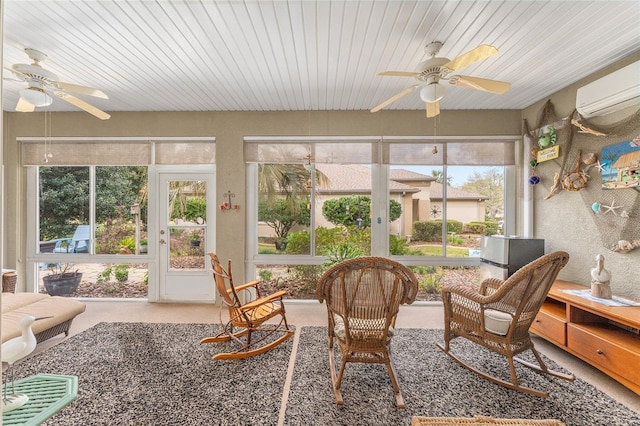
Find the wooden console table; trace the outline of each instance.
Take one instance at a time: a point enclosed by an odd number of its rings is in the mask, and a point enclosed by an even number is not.
[[[585,290],[589,287],[557,279],[549,292],[546,300],[531,327],[530,331],[551,342],[592,365],[640,395],[640,359],[640,306],[611,307],[568,293],[561,290]]]

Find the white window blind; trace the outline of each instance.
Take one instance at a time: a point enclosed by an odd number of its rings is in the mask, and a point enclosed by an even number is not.
[[[364,138],[354,138],[350,137],[338,138],[253,138],[245,138],[245,162],[250,163],[304,163],[308,161],[314,163],[337,164],[372,164],[376,146],[377,148],[377,139],[368,137]]]
[[[22,164],[26,166],[42,166],[109,165],[145,165],[156,164],[160,165],[183,164],[215,164],[215,139],[209,138],[184,139],[180,138],[159,139],[137,138],[131,139],[120,138],[98,139],[66,138],[45,138],[29,139],[17,139],[21,145],[22,157]]]
[[[515,136],[500,136],[491,138],[465,137],[433,138],[405,137],[365,137],[359,138],[347,137],[330,139],[308,138],[245,138],[245,162],[250,163],[304,163],[308,158],[315,163],[352,164],[433,165],[468,165],[505,166],[515,164],[515,146],[519,139]]]
[[[423,139],[385,138],[383,140],[383,164],[404,165],[466,165],[504,166],[516,164],[515,147],[518,139],[514,137],[477,138]]]

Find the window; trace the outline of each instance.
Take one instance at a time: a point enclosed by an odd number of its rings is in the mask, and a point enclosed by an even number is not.
[[[147,231],[149,223],[149,173],[155,165],[210,164],[215,163],[215,144],[212,138],[150,140],[146,138],[116,139],[48,138],[20,139],[23,163],[27,170],[29,207],[26,220],[35,225],[27,227],[29,271],[33,270],[34,291],[43,291],[43,277],[48,273],[77,271],[83,275],[82,283],[102,284],[100,297],[138,297],[147,292]],[[187,247],[183,252],[202,253],[203,223],[195,222],[188,234],[180,235]],[[178,210],[182,216],[194,215],[196,221],[207,208],[195,195],[195,183],[189,182],[183,185],[194,193],[184,207],[189,211]],[[135,283],[135,289],[125,287]],[[121,155],[125,148],[127,155]]]
[[[250,266],[267,284],[298,282],[301,296],[307,293],[317,274],[329,264],[360,255],[394,256],[408,265],[436,267],[476,268],[479,264],[478,253],[481,234],[500,232],[499,223],[509,219],[512,213],[506,210],[505,197],[515,196],[505,192],[505,179],[514,174],[514,138],[477,139],[386,138],[302,138],[246,138],[245,155],[248,162],[248,200],[255,194],[256,203],[247,242]]]
[[[76,253],[129,255],[139,253],[141,240],[146,240],[147,208],[146,199],[143,195],[147,184],[147,166],[86,166],[82,167],[52,166],[42,166],[38,168],[39,180],[39,253],[72,254]]]

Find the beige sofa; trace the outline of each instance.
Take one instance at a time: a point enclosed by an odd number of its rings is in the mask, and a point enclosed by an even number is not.
[[[21,335],[20,320],[26,315],[31,315],[35,317],[52,317],[34,322],[32,328],[38,343],[62,333],[68,334],[71,323],[77,315],[84,312],[86,308],[85,304],[79,301],[63,297],[31,293],[5,293],[1,294],[2,302],[1,335],[2,343]]]

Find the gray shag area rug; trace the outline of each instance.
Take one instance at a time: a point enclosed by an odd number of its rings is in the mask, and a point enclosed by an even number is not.
[[[216,353],[234,349],[231,343],[199,345],[200,338],[215,334],[220,326],[207,324],[105,323],[100,324],[16,365],[16,379],[40,373],[77,375],[79,384],[77,399],[48,420],[47,425],[277,425],[289,365],[295,340],[291,339],[263,355],[236,361],[214,361],[210,358]],[[640,425],[640,416],[583,381],[568,382],[532,372],[522,366],[518,371],[523,383],[549,391],[550,397],[545,399],[509,390],[485,380],[462,368],[438,349],[434,343],[442,341],[442,330],[398,329],[392,345],[398,379],[407,408],[398,410],[384,365],[348,364],[342,386],[345,406],[339,407],[334,402],[328,366],[326,327],[301,327],[291,385],[287,396],[284,423],[288,425],[410,425],[412,416],[471,417],[481,415],[503,418],[558,419],[569,425],[596,426]],[[455,351],[495,374],[508,374],[506,361],[458,338],[454,343]],[[551,368],[560,367],[545,358]]]
[[[442,340],[443,330],[398,329],[391,345],[398,380],[406,405],[406,409],[397,409],[390,381],[384,365],[347,364],[342,384],[343,406],[337,406],[334,400],[329,371],[327,348],[327,332],[325,327],[302,327],[286,412],[285,425],[411,425],[411,416],[450,417],[471,417],[481,415],[499,418],[558,419],[569,425],[591,426],[602,425],[640,425],[640,416],[581,379],[570,382],[540,374],[521,366],[516,368],[522,384],[548,391],[551,395],[546,399],[514,391],[492,383],[461,367],[434,345]],[[507,361],[462,339],[454,339],[452,346],[456,354],[461,355],[479,368],[509,380]],[[547,358],[543,357],[549,367],[566,371]],[[533,356],[523,354],[522,358],[533,360]]]
[[[230,343],[200,345],[200,339],[215,334],[221,326],[206,324],[106,323],[100,324],[16,365],[16,379],[39,373],[78,375],[78,398],[49,419],[45,425],[222,425],[277,424],[292,346],[293,338],[261,356],[236,361],[212,361],[212,356],[221,351],[233,350],[234,346]]]

